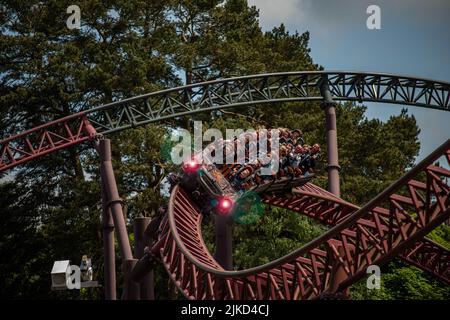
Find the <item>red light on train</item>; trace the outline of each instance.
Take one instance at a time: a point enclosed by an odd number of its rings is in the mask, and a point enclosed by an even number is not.
[[[218,199],[218,204],[217,202],[216,208],[219,214],[226,215],[228,215],[231,211],[233,207],[234,203],[231,199],[227,197],[223,197],[223,198]]]
[[[190,160],[184,164],[183,168],[185,172],[194,172],[198,170],[200,166],[201,165],[194,160]]]

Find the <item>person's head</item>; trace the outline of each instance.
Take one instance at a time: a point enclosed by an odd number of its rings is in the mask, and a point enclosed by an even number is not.
[[[295,139],[302,136],[302,131],[299,129],[293,129],[295,130],[291,131],[291,137]]]
[[[280,155],[282,156],[286,156],[287,152],[287,150],[286,146],[282,145],[280,148]]]
[[[303,149],[303,153],[309,153],[310,151],[310,146],[308,144],[304,144],[302,148]]]
[[[251,174],[251,170],[247,168],[245,169],[241,172],[239,176],[240,176],[241,179],[245,179],[246,178]]]
[[[314,154],[316,154],[320,152],[321,150],[320,145],[316,143],[316,144],[313,145],[311,149],[311,153]]]
[[[303,149],[301,145],[297,145],[294,150],[296,154],[297,153],[298,155],[298,153],[302,153]]]
[[[283,132],[283,128],[278,128],[276,129],[278,132],[278,136],[281,137],[282,137]]]

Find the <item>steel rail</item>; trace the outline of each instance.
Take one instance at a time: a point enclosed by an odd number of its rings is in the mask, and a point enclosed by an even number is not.
[[[326,82],[335,101],[377,102],[407,105],[450,111],[450,82],[392,74],[343,71],[304,71],[263,74],[221,79],[178,87],[154,92],[95,107],[51,122],[0,141],[0,171],[4,171],[20,164],[49,153],[84,142],[93,136],[89,134],[74,137],[70,131],[61,130],[61,126],[73,127],[75,123],[87,120],[95,129],[96,133],[104,135],[135,127],[208,111],[239,107],[288,102],[311,101],[322,101],[321,86]],[[57,148],[49,136],[57,137]]]
[[[281,195],[273,196],[267,195],[263,196],[262,201],[266,204],[290,210],[307,216],[323,224],[330,226],[334,226],[345,220],[349,216],[361,208],[342,199],[327,191],[315,185],[309,183],[301,188],[292,189],[293,197],[289,197]],[[445,283],[450,284],[450,251],[436,242],[425,237],[399,255],[401,259],[432,275]],[[365,224],[373,226],[373,223],[367,220]]]

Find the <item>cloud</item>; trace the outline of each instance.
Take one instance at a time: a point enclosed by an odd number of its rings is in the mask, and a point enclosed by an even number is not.
[[[310,45],[314,61],[322,65],[327,69],[362,70],[405,74],[450,81],[450,20],[448,16],[450,9],[450,0],[279,0],[248,0],[249,4],[260,8],[260,22],[263,30],[270,30],[274,27],[284,23],[289,31],[310,31],[311,35]],[[450,112],[438,111],[409,107],[409,112],[415,115],[421,131],[420,138],[422,145],[419,159],[425,156],[446,139],[450,137]],[[372,4],[379,5],[381,10],[381,31],[371,31],[366,28],[367,7]],[[387,114],[398,114],[401,108],[388,105],[379,105],[373,106],[369,105],[368,117],[386,120]]]
[[[448,20],[447,15],[450,10],[450,1],[446,0],[357,0],[284,0],[280,1],[266,0],[249,0],[248,3],[257,7],[260,11],[260,21],[263,29],[269,30],[283,22],[290,29],[301,32],[307,30],[320,35],[332,35],[336,36],[336,32],[342,32],[357,27],[365,27],[365,23],[368,16],[366,10],[368,6],[374,4],[380,6],[382,15],[382,21],[384,16],[389,17],[393,23],[402,24],[414,24],[418,25],[424,23],[433,24]],[[450,33],[450,23],[447,22],[446,28]]]
[[[260,22],[264,29],[268,30],[283,23],[287,25],[295,24],[302,20],[304,20],[308,11],[307,5],[309,1],[295,0],[285,0],[277,2],[270,0],[249,0],[248,2],[250,6],[255,6],[259,9],[260,13]]]

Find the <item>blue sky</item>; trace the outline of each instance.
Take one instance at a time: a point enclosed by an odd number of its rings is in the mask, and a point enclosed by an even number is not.
[[[328,70],[348,70],[385,72],[429,78],[450,82],[450,0],[387,0],[383,1],[349,0],[249,0],[249,5],[255,5],[260,11],[260,24],[264,30],[269,30],[283,22],[291,33],[309,31],[311,36],[310,44],[313,60]],[[408,107],[409,113],[415,116],[421,131],[420,137],[421,145],[419,160],[428,154],[450,137],[450,112],[431,110],[422,108]],[[388,120],[390,115],[399,113],[403,106],[373,103],[368,105],[367,117]],[[369,30],[366,26],[366,21],[369,16],[366,12],[367,7],[372,4],[381,7],[381,30]]]

